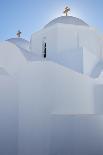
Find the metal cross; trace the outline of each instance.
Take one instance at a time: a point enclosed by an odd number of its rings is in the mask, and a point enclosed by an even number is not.
[[[68,16],[68,12],[70,12],[70,8],[67,6],[66,5],[64,12],[63,13],[67,16]]]
[[[16,34],[19,39],[20,37],[22,32],[19,30],[18,30],[17,34]]]

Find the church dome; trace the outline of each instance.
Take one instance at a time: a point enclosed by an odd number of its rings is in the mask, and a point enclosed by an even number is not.
[[[30,45],[29,41],[26,40],[22,38],[10,38],[12,39],[8,39],[7,41],[12,43],[16,45],[16,46],[29,51],[29,45]]]
[[[82,20],[78,18],[71,16],[62,16],[60,17],[59,17],[53,20],[47,24],[44,28],[46,28],[58,23],[67,24],[77,25],[84,26],[90,26]]]

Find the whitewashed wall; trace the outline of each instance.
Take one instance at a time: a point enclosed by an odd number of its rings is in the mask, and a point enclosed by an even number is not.
[[[103,153],[103,115],[75,115],[77,116],[69,115],[53,115],[51,118],[51,139],[50,154],[55,155],[55,154],[64,155],[62,154],[69,155],[98,155],[96,154],[102,155]]]
[[[84,46],[83,49],[83,73],[87,75],[91,76],[92,72],[93,72],[95,67],[100,61],[101,60],[100,57],[97,56],[86,48]]]
[[[45,38],[47,45],[47,58],[48,56],[51,52],[57,52],[57,42],[58,38],[57,40],[58,35],[57,37],[58,31],[57,26],[54,27],[53,25],[53,27],[45,29],[42,30],[38,32],[33,34],[31,38],[31,42],[30,47],[31,51],[40,56],[41,57],[42,57],[42,53],[43,51],[42,46],[44,39]]]
[[[81,48],[75,48],[77,49],[72,49],[62,52],[56,52],[58,53],[52,52],[50,55],[49,53],[48,59],[54,62],[62,65],[73,70],[77,72],[83,73],[83,49]]]
[[[93,102],[93,85],[94,81],[87,77],[81,75],[63,67],[54,63],[50,62],[44,62],[46,61],[42,62],[37,62],[30,64],[23,69],[20,74],[18,78],[19,94],[19,155],[26,155],[30,154],[31,155],[35,154],[39,155],[43,155],[43,154],[47,155],[52,151],[50,150],[51,144],[51,129],[50,131],[51,125],[51,114],[55,115],[56,114],[68,115],[83,114],[94,114],[95,112],[95,108]]]
[[[26,60],[24,56],[23,55],[22,51],[17,47],[13,44],[9,42],[5,42],[7,41],[0,43],[0,67],[2,67],[7,70],[7,71],[10,75],[14,75],[18,72],[21,67],[22,69],[22,66],[26,64],[27,61]]]
[[[18,76],[14,80],[11,76],[5,75],[0,75],[0,87],[1,85],[0,94],[0,150],[3,155],[31,155],[35,154],[40,155],[48,155],[57,153],[62,155],[62,153],[71,155],[71,151],[73,155],[77,153],[81,155],[83,154],[83,152],[89,155],[93,154],[97,155],[97,151],[101,155],[103,154],[103,136],[102,132],[103,126],[103,118],[100,114],[103,114],[102,106],[103,96],[102,94],[103,90],[103,86],[99,84],[94,80],[84,75],[75,72],[62,66],[52,62],[44,61],[38,61],[29,63],[19,70]],[[99,116],[98,116],[94,114],[99,114]]]
[[[3,155],[18,155],[18,125],[19,121],[18,119],[19,111],[18,94],[17,85],[15,79],[14,79],[10,76],[6,74],[0,74],[0,154]]]
[[[101,56],[102,50],[102,42],[103,44],[101,37],[97,31],[93,28],[84,26],[77,26],[68,24],[63,24],[57,23],[50,27],[44,29],[39,32],[33,34],[31,40],[31,44],[30,46],[33,52],[39,53],[41,51],[42,47],[42,41],[43,37],[47,37],[47,41],[48,53],[51,51],[58,52],[63,52],[73,48],[73,49],[83,47],[85,47],[91,51],[89,52],[91,52],[97,55],[97,56]]]
[[[42,55],[42,46],[43,38],[46,38],[47,48],[47,57],[48,59],[56,62],[74,70],[78,72],[84,73],[88,75],[92,75],[91,74],[96,65],[101,60],[102,56],[102,45],[103,43],[102,38],[99,34],[94,28],[83,26],[77,26],[68,24],[64,24],[56,23],[58,24],[54,24],[54,25],[44,29],[39,32],[33,34],[31,38],[31,43],[30,48],[31,46],[31,51],[35,53],[41,57]]]

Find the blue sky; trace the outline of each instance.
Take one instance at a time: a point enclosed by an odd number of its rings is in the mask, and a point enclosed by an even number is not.
[[[29,40],[32,33],[39,30],[46,24],[51,20],[57,17],[62,15],[63,10],[66,5],[70,6],[71,8],[71,15],[78,17],[82,19],[90,25],[96,28],[103,33],[103,0],[0,0],[0,41],[5,40],[9,38],[15,37],[15,35],[18,29],[20,29],[22,32],[22,37],[27,39]]]

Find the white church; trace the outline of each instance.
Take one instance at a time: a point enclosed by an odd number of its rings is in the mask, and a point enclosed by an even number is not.
[[[65,10],[66,16],[59,17],[51,21],[38,32],[32,34],[30,41],[20,38],[21,31],[17,31],[18,38],[12,38],[0,43],[0,155],[103,155],[103,36],[94,28],[90,26],[82,20],[78,18],[70,16],[67,16],[67,12],[70,11],[67,6]]]

